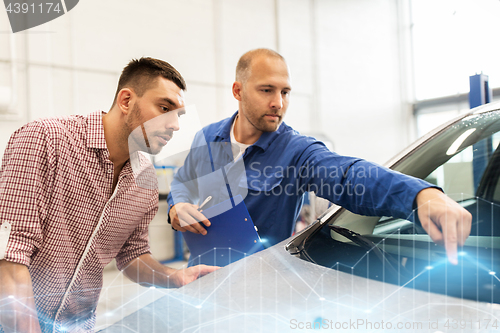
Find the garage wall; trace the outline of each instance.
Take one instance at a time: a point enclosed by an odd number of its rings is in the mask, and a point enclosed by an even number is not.
[[[364,0],[350,1],[347,7],[347,1],[318,1],[317,11],[318,33],[318,63],[321,70],[317,72],[320,90],[319,105],[322,129],[334,141],[336,150],[343,154],[358,156],[383,163],[408,144],[408,131],[410,110],[404,107],[403,94],[401,82],[401,71],[397,9],[395,1],[375,0]]]
[[[0,13],[0,87],[10,86],[11,48],[13,44],[16,68],[17,118],[0,116],[0,150],[3,151],[12,132],[26,122],[41,117],[68,114],[86,114],[97,109],[109,110],[121,69],[132,57],[153,56],[169,61],[186,77],[188,85],[188,104],[195,104],[203,125],[232,114],[238,106],[230,91],[237,59],[250,48],[263,47],[276,49],[287,58],[292,72],[293,94],[286,121],[300,132],[327,137],[338,152],[384,162],[407,144],[405,132],[408,121],[403,110],[400,87],[399,41],[396,0],[156,0],[139,1],[125,0],[84,0],[64,16],[38,27],[11,35],[5,10]]]
[[[11,73],[14,68],[14,115],[0,114],[0,150],[3,151],[12,132],[27,122],[41,117],[89,113],[95,110],[109,111],[121,70],[132,57],[151,56],[170,61],[183,75],[188,83],[187,104],[195,104],[203,126],[233,114],[238,107],[230,91],[237,61],[244,52],[257,47],[273,48],[284,55],[291,69],[293,90],[286,122],[300,132],[320,137],[332,142],[336,152],[357,156],[383,163],[407,144],[408,114],[402,92],[397,0],[149,0],[145,1],[119,0],[84,0],[64,16],[28,31],[11,34],[5,11],[0,10],[0,106],[10,103],[9,95],[5,96],[5,87],[11,87]],[[156,228],[150,241],[157,259],[171,259],[173,236],[164,211],[160,211],[150,228]]]

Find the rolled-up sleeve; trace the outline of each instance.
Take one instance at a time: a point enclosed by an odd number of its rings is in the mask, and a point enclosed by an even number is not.
[[[51,174],[56,164],[54,145],[47,138],[46,130],[41,123],[33,122],[21,128],[12,135],[9,141],[2,160],[2,166],[0,172],[0,224],[10,223],[11,227],[10,233],[3,236],[8,240],[7,245],[0,248],[0,258],[13,262],[29,266],[33,254],[41,245],[43,240],[42,231],[42,225],[47,213],[47,204],[50,200],[51,189],[53,185]]]

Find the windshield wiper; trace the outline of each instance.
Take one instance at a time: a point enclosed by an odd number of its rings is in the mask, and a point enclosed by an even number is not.
[[[405,267],[403,266],[389,254],[378,247],[377,245],[367,238],[357,233],[346,228],[335,225],[329,225],[330,229],[344,237],[350,240],[356,244],[374,253],[379,259],[383,263],[385,263],[389,270],[398,275],[402,275],[407,277],[411,275]],[[394,267],[394,265],[398,267],[399,271]]]

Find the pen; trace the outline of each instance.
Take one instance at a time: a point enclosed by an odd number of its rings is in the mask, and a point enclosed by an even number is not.
[[[198,209],[198,211],[201,211],[204,206],[212,199],[212,196],[208,196],[203,202]]]

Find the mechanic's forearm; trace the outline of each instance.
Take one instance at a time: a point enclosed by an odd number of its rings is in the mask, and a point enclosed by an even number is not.
[[[144,286],[152,286],[168,288],[177,287],[177,286],[174,276],[177,270],[163,265],[159,262],[150,254],[143,254],[129,263],[124,270],[124,274],[131,280]]]
[[[41,332],[38,320],[34,299],[32,283],[28,268],[24,265],[10,262],[4,260],[0,260],[0,322],[4,332]]]

